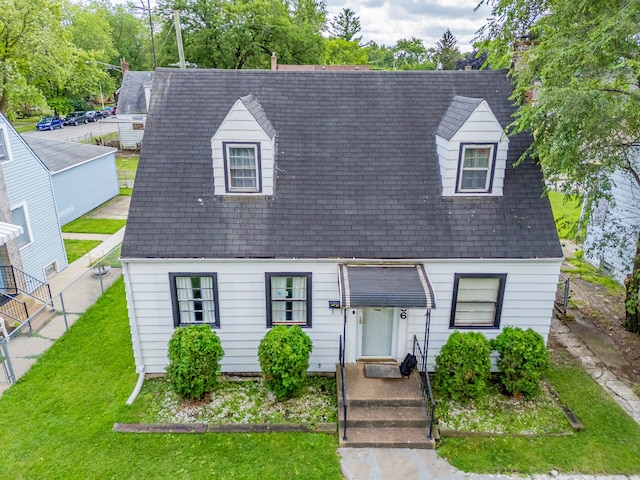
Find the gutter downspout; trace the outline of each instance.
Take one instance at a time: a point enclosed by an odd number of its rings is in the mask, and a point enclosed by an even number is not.
[[[131,395],[125,405],[131,405],[141,390],[144,381],[145,373],[144,374],[145,368],[142,356],[141,345],[136,315],[133,307],[129,307],[129,313],[130,325],[136,370],[139,375],[136,385]],[[131,287],[128,274],[129,266],[127,262],[121,260],[127,296],[130,297]],[[129,305],[131,306],[132,302],[130,300]]]

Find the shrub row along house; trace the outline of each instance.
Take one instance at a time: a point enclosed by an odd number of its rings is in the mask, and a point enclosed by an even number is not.
[[[492,339],[506,326],[530,327],[547,339],[562,254],[540,169],[528,160],[515,165],[532,140],[525,133],[507,139],[503,129],[512,121],[511,83],[501,71],[370,72],[307,72],[156,69],[143,145],[122,253],[135,362],[148,373],[164,372],[167,362],[167,343],[176,327],[205,323],[216,329],[226,353],[221,365],[224,372],[259,372],[258,344],[273,325],[301,325],[313,340],[310,371],[334,372],[342,336],[347,363],[370,359],[399,361],[413,348],[414,338],[428,350],[428,365],[433,368],[435,357],[453,330],[480,330]]]

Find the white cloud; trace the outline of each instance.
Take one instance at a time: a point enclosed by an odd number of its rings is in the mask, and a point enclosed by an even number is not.
[[[361,33],[363,42],[373,41],[388,45],[394,45],[399,39],[415,37],[423,41],[425,47],[433,47],[448,27],[457,40],[460,51],[468,51],[472,49],[471,43],[477,30],[485,23],[490,11],[485,5],[477,11],[473,11],[477,4],[477,0],[333,0],[329,0],[328,5],[329,18],[339,14],[343,8],[351,8],[360,19],[361,25]]]

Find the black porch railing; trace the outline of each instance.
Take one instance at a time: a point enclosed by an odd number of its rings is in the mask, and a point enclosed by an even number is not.
[[[428,373],[426,368],[427,366],[427,360],[425,352],[423,352],[416,336],[414,334],[413,345],[413,354],[418,358],[418,366],[417,366],[421,381],[421,390],[422,396],[425,401],[425,406],[429,420],[429,433],[428,438],[433,439],[433,426],[435,406],[435,402],[433,398],[432,390]]]
[[[0,266],[0,292],[9,295],[21,293],[26,295],[32,297],[42,303],[48,304],[52,304],[52,297],[49,284],[41,281],[12,266]]]
[[[25,303],[15,298],[0,291],[0,315],[6,319],[21,323],[28,320],[29,316],[27,307]]]
[[[346,338],[340,335],[339,352],[339,362],[341,378],[341,385],[343,405],[343,440],[346,441],[347,437],[346,430],[347,432],[347,402],[346,389],[345,366],[345,344]]]

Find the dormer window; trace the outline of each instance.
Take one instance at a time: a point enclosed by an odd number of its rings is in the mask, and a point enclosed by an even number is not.
[[[443,196],[471,197],[476,196],[502,196],[506,171],[509,141],[501,125],[485,99],[455,96],[443,116],[436,132],[436,140]]]
[[[457,189],[457,193],[489,193],[491,190],[495,160],[495,144],[461,144],[461,151],[458,176]]]
[[[259,170],[260,172],[260,165],[259,144],[246,144],[224,143],[227,192],[260,192],[261,190]]]
[[[276,131],[269,121],[263,108],[252,94],[239,98],[231,108],[213,136],[211,140],[215,194],[229,197],[270,196],[274,195],[275,170]]]

